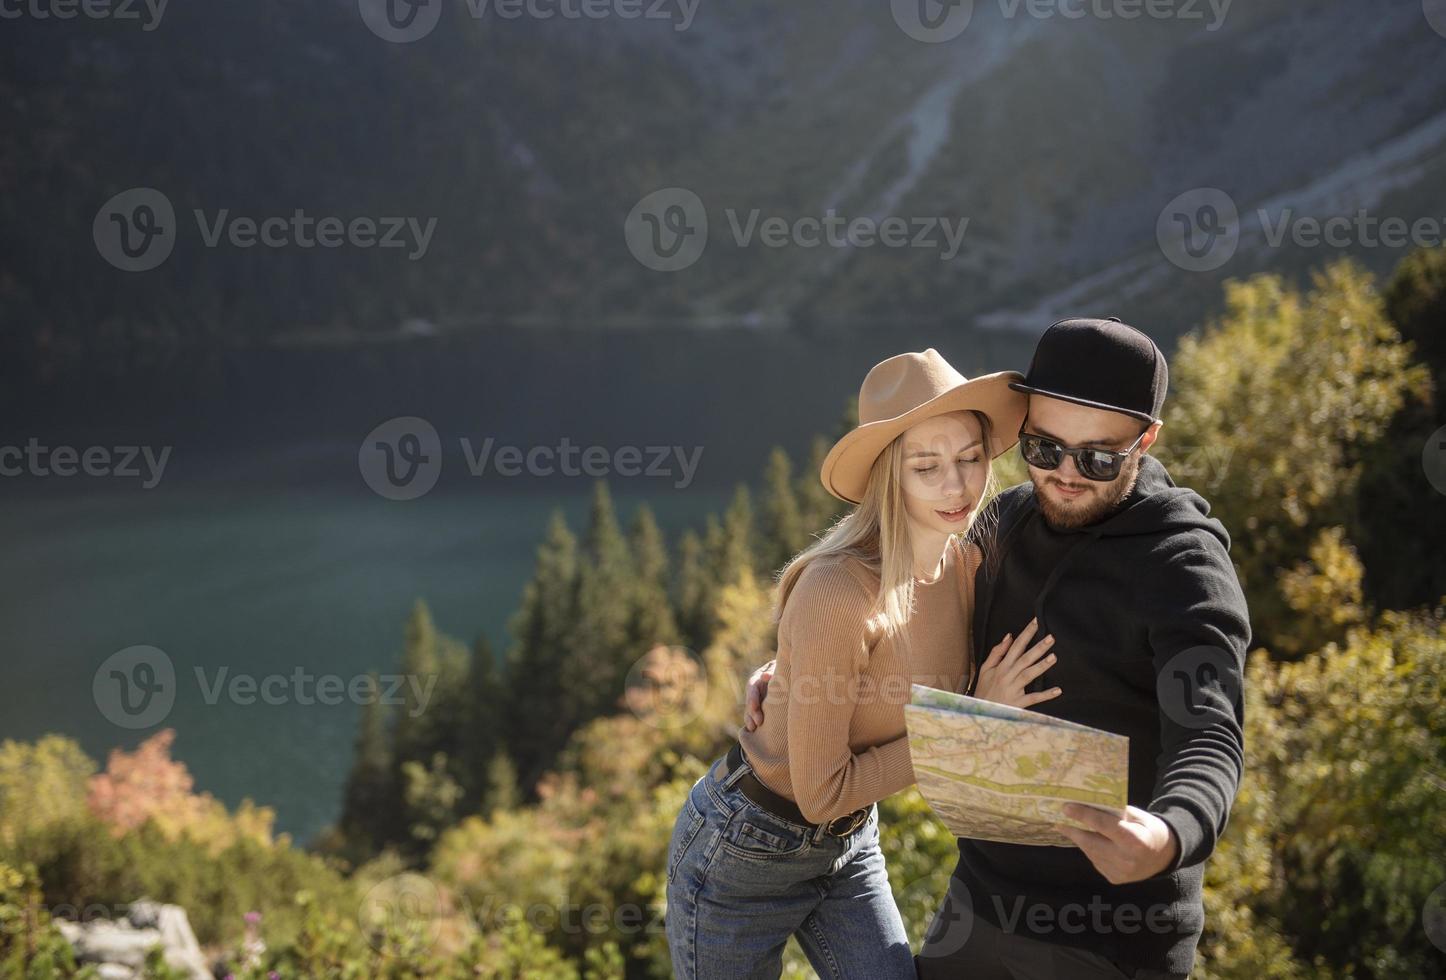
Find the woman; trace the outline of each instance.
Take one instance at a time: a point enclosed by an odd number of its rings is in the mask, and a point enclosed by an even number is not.
[[[914,978],[913,956],[890,891],[878,838],[877,801],[915,782],[902,712],[913,683],[963,691],[973,665],[969,626],[978,547],[960,545],[990,487],[991,460],[1014,445],[1028,398],[1007,386],[1020,375],[1007,371],[968,381],[932,349],[888,358],[869,371],[858,396],[861,424],[831,448],[820,475],[830,493],[858,507],[782,569],[775,608],[779,654],[760,723],[695,784],[675,823],[667,863],[667,933],[677,978],[778,978],[786,940],[793,934],[821,977]],[[1023,707],[1057,696],[1059,689],[1027,695],[1023,688],[1052,663],[1049,637],[1030,646],[1032,630],[995,648],[980,674],[977,696]]]

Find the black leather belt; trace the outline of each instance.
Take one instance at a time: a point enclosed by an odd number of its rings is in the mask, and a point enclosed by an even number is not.
[[[869,816],[871,807],[864,807],[821,825],[807,819],[794,802],[772,791],[755,776],[750,766],[735,784],[749,800],[771,814],[800,825],[814,827],[823,826],[824,832],[833,836],[846,837],[862,826]],[[746,762],[740,744],[735,742],[724,759],[722,778],[726,778]]]

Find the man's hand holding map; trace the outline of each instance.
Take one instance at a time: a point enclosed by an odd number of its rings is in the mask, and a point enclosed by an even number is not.
[[[1065,802],[1089,804],[1119,815],[1127,805],[1128,773],[1128,738],[1030,711],[915,684],[905,712],[910,747],[918,788],[942,821],[956,836],[1032,845],[1076,846],[1053,828],[1054,823],[1086,828],[1061,812]]]

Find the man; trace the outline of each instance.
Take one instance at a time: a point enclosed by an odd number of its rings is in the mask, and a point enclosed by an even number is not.
[[[974,650],[987,652],[1007,634],[1018,636],[1037,619],[1037,636],[1054,635],[1057,661],[1029,690],[1061,687],[1064,693],[1033,710],[1129,737],[1129,807],[1121,818],[1095,808],[1069,804],[1065,813],[1091,828],[1059,827],[1078,847],[1028,846],[962,838],[950,889],[916,960],[920,977],[980,980],[1105,980],[1189,977],[1204,917],[1201,893],[1204,865],[1226,824],[1243,768],[1242,666],[1251,637],[1246,604],[1228,554],[1229,536],[1199,494],[1176,485],[1149,451],[1158,437],[1167,382],[1166,359],[1147,335],[1112,318],[1060,320],[1042,336],[1025,379],[1014,387],[1031,395],[1019,449],[1029,466],[1030,482],[1001,492],[981,518],[981,528],[998,527],[977,578],[973,626]],[[766,667],[750,688],[750,706],[766,684]]]

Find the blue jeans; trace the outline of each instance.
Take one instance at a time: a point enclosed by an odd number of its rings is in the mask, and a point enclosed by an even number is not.
[[[668,851],[666,931],[677,980],[777,980],[787,939],[794,935],[820,978],[872,980],[915,980],[916,973],[907,936],[891,893],[879,841],[877,805],[863,825],[843,838],[772,815],[747,799],[735,784],[747,770],[746,762],[724,780],[719,762],[695,783],[677,818]]]

